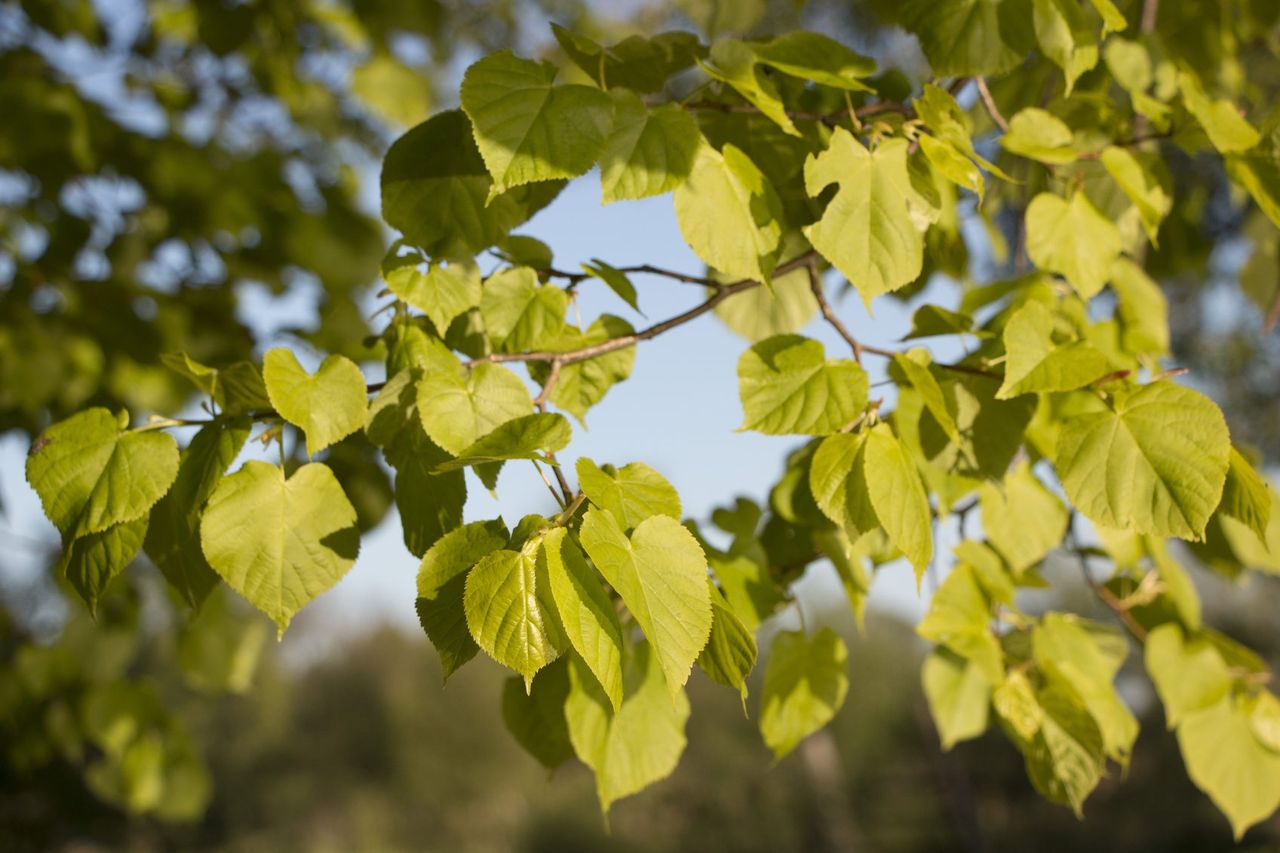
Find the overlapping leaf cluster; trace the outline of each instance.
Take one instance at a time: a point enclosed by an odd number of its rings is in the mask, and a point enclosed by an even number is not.
[[[27,474],[65,538],[67,575],[90,603],[142,545],[193,604],[221,579],[284,626],[353,564],[360,525],[337,449],[377,447],[392,468],[407,547],[421,559],[416,609],[449,674],[482,652],[515,672],[501,699],[510,732],[549,768],[577,756],[594,771],[603,808],[667,775],[682,754],[692,668],[747,696],[759,627],[793,602],[792,583],[816,560],[832,562],[860,618],[874,570],[904,561],[920,580],[936,561],[951,566],[917,631],[934,646],[923,668],[923,686],[945,747],[982,733],[995,721],[1022,755],[1035,788],[1079,813],[1102,777],[1126,765],[1139,727],[1114,682],[1137,642],[1193,778],[1241,832],[1280,805],[1279,707],[1257,655],[1203,623],[1188,556],[1225,575],[1280,570],[1280,518],[1269,486],[1232,440],[1222,411],[1170,370],[1165,298],[1143,263],[1180,198],[1162,162],[1174,147],[1224,157],[1228,171],[1278,225],[1272,132],[1230,98],[1231,88],[1163,38],[1140,4],[1060,0],[909,2],[897,10],[938,76],[914,89],[829,37],[801,31],[758,42],[670,33],[608,45],[556,28],[565,66],[499,52],[475,62],[461,81],[461,106],[414,127],[391,147],[382,171],[383,217],[402,234],[383,263],[392,316],[383,333],[387,381],[368,386],[359,366],[335,354],[310,373],[286,350],[268,352],[262,374],[181,364],[219,406],[185,452],[150,426],[134,431],[106,410],[90,410],[52,427],[33,449]],[[581,421],[631,369],[638,345],[712,311],[753,341],[737,365],[744,430],[803,438],[764,508],[745,500],[715,513],[718,548],[685,523],[675,487],[645,463],[559,465],[574,428],[555,407]],[[711,271],[705,276],[592,261],[580,271],[557,269],[545,244],[512,231],[596,166],[604,203],[671,192],[680,233]],[[756,713],[764,740],[780,757],[833,717],[849,693],[847,649],[836,632],[782,629],[770,645]],[[966,283],[958,303],[919,305],[902,345],[886,349],[851,336],[825,291],[834,270],[866,303],[913,295],[936,272]],[[704,299],[685,313],[640,329],[611,313],[579,326],[567,319],[577,289],[603,283],[636,311],[639,274],[702,287]],[[493,490],[504,467],[527,459],[543,472],[559,506],[548,515],[463,522],[468,470]],[[1022,590],[1047,585],[1041,568],[1070,556],[1117,625],[1027,608]],[[974,284],[962,223],[1015,224],[1010,276]],[[226,475],[254,423],[301,432],[308,454],[330,454],[299,467],[252,460]],[[844,358],[798,333],[818,311],[851,350]],[[963,358],[946,361],[918,342],[957,337]],[[961,541],[945,556],[936,531],[959,515]],[[976,510],[981,533],[963,523]]]

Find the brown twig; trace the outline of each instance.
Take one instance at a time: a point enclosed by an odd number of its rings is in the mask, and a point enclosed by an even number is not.
[[[1084,580],[1096,597],[1112,611],[1127,630],[1141,644],[1145,644],[1148,635],[1146,629],[1135,619],[1127,606],[1104,585],[1098,583],[1092,575],[1088,562],[1088,556],[1080,546],[1075,531],[1075,514],[1073,513],[1068,524],[1068,539],[1070,548],[1076,555]]]
[[[1009,125],[1001,113],[992,96],[984,77],[976,76],[974,78],[982,101],[986,110],[994,123],[1004,132],[1009,132]]]
[[[578,349],[558,352],[546,351],[535,351],[512,353],[496,353],[473,359],[463,364],[469,368],[488,363],[541,362],[559,362],[562,366],[586,360],[633,346],[642,341],[649,340],[691,321],[708,312],[729,296],[760,286],[761,282],[750,278],[727,284],[717,284],[708,298],[693,308],[673,317],[637,332]],[[811,250],[777,267],[773,274],[779,277],[807,265],[817,254]]]
[[[835,313],[825,296],[816,260],[810,262],[807,268],[811,290],[824,318],[849,345],[852,349],[855,361],[861,365],[862,360],[863,346],[851,333]]]

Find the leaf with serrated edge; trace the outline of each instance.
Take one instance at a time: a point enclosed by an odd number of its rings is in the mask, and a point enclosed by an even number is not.
[[[26,462],[26,478],[40,498],[45,513],[66,539],[97,533],[143,516],[169,490],[179,468],[179,452],[174,438],[160,432],[123,432],[117,418],[104,408],[90,408],[47,428],[33,445]]]
[[[745,352],[738,362],[739,393],[745,410],[742,428],[775,435],[790,434],[826,435],[836,432],[853,421],[867,404],[868,380],[865,371],[852,360],[827,360],[821,342],[795,335],[782,335],[762,341]]]
[[[226,583],[275,621],[281,635],[295,613],[313,599],[334,585],[353,566],[360,542],[355,511],[329,467],[319,463],[305,464],[286,479],[281,468],[253,459],[220,482],[209,499],[201,524],[201,542],[205,557]]]
[[[519,551],[499,550],[481,559],[467,575],[464,602],[467,625],[479,646],[498,662],[522,675],[528,691],[536,672],[556,659],[566,643],[549,587],[545,566],[539,566],[538,551],[541,546],[541,537],[532,537]]]
[[[587,512],[580,533],[580,542],[605,579],[616,590],[654,648],[673,697],[686,683],[695,660],[706,644],[712,627],[712,610],[706,579],[707,562],[702,550],[690,532],[669,516],[655,515],[640,523],[629,538],[611,513],[593,508]]]
[[[314,374],[307,374],[291,350],[276,347],[265,354],[263,373],[272,407],[286,420],[304,430],[308,455],[313,455],[363,427],[366,420],[368,402],[366,384],[360,368],[347,358],[336,354],[327,357]]]
[[[510,534],[500,519],[490,521],[474,522],[449,531],[429,548],[423,557],[418,571],[416,608],[422,627],[436,649],[441,661],[443,680],[447,682],[450,675],[475,655],[479,649],[467,628],[464,604],[466,577],[474,565],[482,559],[506,546]]]
[[[623,676],[622,669],[623,637],[621,624],[613,605],[598,578],[564,528],[556,528],[545,534],[541,559],[545,560],[551,594],[561,619],[567,639],[605,691],[615,711],[619,710],[623,699]]]
[[[1230,442],[1223,414],[1208,398],[1190,389],[1163,380],[1116,396],[1112,409],[1078,415],[1063,422],[1057,441],[1056,466],[1068,499],[1087,517],[1103,526],[1162,536],[1201,540],[1209,518],[1221,498],[1229,463]]]
[[[617,469],[600,467],[584,456],[577,461],[576,470],[580,489],[594,505],[613,514],[624,530],[631,530],[648,518],[655,515],[666,515],[678,521],[681,517],[681,503],[676,489],[658,472],[644,463],[634,462]]]
[[[809,638],[803,632],[789,631],[778,633],[770,647],[762,692],[759,726],[766,744],[780,760],[803,740],[829,722],[844,703],[848,690],[847,662],[848,653],[842,638],[829,628],[822,628]]]

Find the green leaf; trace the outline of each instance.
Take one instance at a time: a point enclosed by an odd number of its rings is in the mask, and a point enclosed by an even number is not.
[[[113,525],[104,530],[77,537],[66,544],[55,571],[65,576],[89,607],[91,612],[96,611],[97,602],[111,580],[128,566],[141,548],[148,526],[148,516],[144,515],[139,518]]]
[[[1077,79],[1085,72],[1093,68],[1098,62],[1098,34],[1092,27],[1082,8],[1076,0],[1033,0],[1033,19],[1037,40],[1045,56],[1061,68],[1066,78],[1066,95],[1070,95]]]
[[[982,529],[990,543],[1004,558],[1016,576],[1039,563],[1044,557],[1062,543],[1069,521],[1069,513],[1059,498],[1047,489],[1033,473],[1029,464],[1023,461],[1007,474],[1001,485],[986,483],[979,490]]]
[[[1228,176],[1251,195],[1259,208],[1276,227],[1280,228],[1280,128],[1273,128],[1260,144],[1241,154],[1229,155],[1226,159]],[[1268,303],[1263,310],[1270,308]]]
[[[616,268],[597,258],[593,258],[589,264],[585,262],[581,264],[583,271],[602,281],[616,294],[634,310],[639,311],[637,293],[634,285],[626,275]]]
[[[1024,752],[1028,773],[1035,788],[1048,799],[1071,807],[1079,819],[1083,816],[1083,802],[1100,781],[1104,766],[1102,737],[1091,715],[1077,697],[1066,688],[1052,686],[1039,692],[1037,698],[1041,712],[1038,730]]]
[[[1250,721],[1253,732],[1263,744],[1273,751],[1280,751],[1280,715],[1280,700],[1269,690],[1264,690],[1254,697],[1253,707],[1250,713]]]
[[[218,582],[218,576],[209,565],[200,547],[199,524],[207,500],[248,439],[251,428],[246,420],[219,420],[201,428],[181,455],[177,475],[168,493],[152,509],[144,546],[146,552],[170,584],[191,607],[198,609]]]
[[[507,189],[532,182],[576,177],[589,170],[603,149],[610,125],[613,105],[608,95],[596,88],[579,85],[551,85],[557,73],[553,64],[518,58],[508,50],[486,56],[468,68],[461,84],[461,105],[474,126],[476,144],[493,181],[488,201]]]
[[[394,375],[371,403],[366,431],[371,441],[383,448],[387,462],[396,469],[395,496],[406,546],[414,556],[421,556],[443,535],[461,524],[466,496],[466,484],[462,470],[441,474],[435,474],[436,467],[449,459],[449,455],[429,438],[423,428],[417,407],[417,390],[414,377],[421,371],[406,369]]]
[[[176,650],[184,681],[196,690],[212,695],[227,694],[245,695],[250,689],[269,636],[268,622],[255,615],[247,619],[231,604],[231,593],[225,592],[213,596],[202,606],[198,614],[178,628]]]
[[[548,769],[556,768],[574,756],[565,714],[565,706],[570,693],[570,685],[567,660],[559,660],[540,671],[528,692],[519,677],[513,676],[504,681],[501,703],[502,716],[508,730],[522,747]]]
[[[736,293],[719,302],[714,309],[716,316],[734,332],[751,342],[756,343],[773,336],[797,333],[806,326],[818,311],[818,305],[811,289],[807,270],[799,269],[774,279],[770,288],[753,288]]]
[[[532,403],[526,385],[515,373],[498,364],[480,364],[462,374],[462,369],[429,371],[418,383],[417,409],[427,435],[438,445],[451,454],[460,454],[480,438],[507,421],[531,413]]]
[[[1128,22],[1124,15],[1111,0],[1091,0],[1092,4],[1103,20],[1103,28],[1102,33],[1104,37],[1111,32],[1120,32],[1127,28]]]
[[[989,682],[994,684],[1003,683],[1005,676],[1002,651],[999,642],[990,630],[991,606],[978,581],[975,568],[965,564],[959,564],[953,569],[936,592],[925,617],[917,626],[916,631],[923,638],[947,647],[958,656],[969,660],[979,667]]]
[[[738,618],[723,595],[708,577],[713,615],[713,623],[708,643],[697,659],[698,665],[715,682],[738,690],[745,706],[748,691],[746,681],[756,663],[758,651],[754,634]]]
[[[495,274],[485,281],[480,302],[480,311],[488,335],[497,350],[511,352],[540,349],[556,339],[564,329],[569,298],[564,290],[554,285],[539,285],[536,272],[527,267],[514,267]]]
[[[922,685],[944,750],[950,750],[956,743],[980,736],[988,729],[992,686],[979,668],[971,662],[945,649],[936,649],[926,657],[922,670]]]
[[[546,460],[546,454],[558,451],[568,445],[573,433],[568,421],[562,415],[551,413],[536,413],[522,416],[499,425],[459,453],[457,457],[436,465],[435,472],[442,472],[499,461],[517,459]]]
[[[848,690],[847,662],[848,652],[843,640],[829,628],[822,628],[809,638],[803,632],[785,631],[777,634],[770,648],[761,699],[760,728],[766,744],[780,760],[807,737],[830,722],[844,703]]]
[[[1230,451],[1228,472],[1219,511],[1241,522],[1256,534],[1261,541],[1266,541],[1268,524],[1271,516],[1273,499],[1269,486],[1243,455],[1233,446]]]
[[[760,23],[767,10],[765,0],[676,0],[676,5],[694,24],[700,30],[713,38],[717,38],[728,33],[745,33]]]
[[[523,676],[526,690],[530,690],[535,673],[555,659],[567,644],[551,594],[545,563],[537,559],[542,537],[533,537],[518,551],[498,550],[481,559],[468,574],[465,583],[464,606],[467,626],[479,646],[494,659]]]
[[[915,569],[918,581],[932,556],[932,536],[931,517],[927,496],[913,463],[887,425],[881,424],[866,433],[833,435],[825,439],[814,456],[810,472],[810,486],[815,500],[826,515],[843,528],[850,541],[856,542],[862,535],[877,528],[883,528],[890,541],[901,551]]]
[[[1164,541],[1153,537],[1148,544],[1148,549],[1158,572],[1163,594],[1182,623],[1188,630],[1198,630],[1201,626],[1201,603],[1195,587],[1186,571],[1169,553]]]
[[[492,183],[475,141],[470,122],[462,111],[453,110],[440,113],[406,132],[392,144],[384,160],[381,175],[382,217],[390,226],[400,231],[408,242],[419,247],[434,257],[468,257],[487,249],[553,199],[563,184],[558,182],[519,188],[490,199]]]
[[[938,336],[972,333],[973,319],[968,315],[933,305],[923,305],[913,312],[911,330],[902,340],[908,340]]]
[[[1041,302],[1029,300],[1010,317],[1003,330],[1003,339],[1006,351],[1005,373],[1003,382],[996,394],[996,399],[1005,399],[1026,393],[1074,390],[1089,384],[1108,373],[1112,367],[1106,357],[1087,342],[1079,340],[1061,344],[1054,342],[1058,321],[1053,311]]]
[[[1146,169],[1141,161],[1128,149],[1109,145],[1101,152],[1100,159],[1107,172],[1137,209],[1145,232],[1153,245],[1158,245],[1157,237],[1160,225],[1172,208],[1173,200],[1166,188]]]
[[[550,591],[561,620],[567,640],[600,684],[615,711],[619,710],[623,699],[623,638],[622,627],[613,603],[598,578],[564,528],[553,528],[544,536],[542,558],[545,562]]]
[[[399,299],[424,312],[439,334],[443,335],[455,318],[472,308],[479,307],[481,299],[481,281],[479,271],[473,261],[446,264],[434,263],[425,274],[414,266],[401,266],[385,275],[387,286]]]
[[[576,470],[580,488],[592,504],[612,514],[623,530],[631,530],[650,517],[664,515],[677,521],[681,519],[681,503],[676,489],[656,470],[641,462],[630,463],[618,469],[608,465],[601,467],[583,456],[577,461]]]
[[[557,406],[569,412],[582,422],[588,410],[602,400],[613,386],[629,377],[634,364],[636,350],[634,346],[626,346],[595,357],[561,365],[558,379],[552,387],[549,400]],[[635,329],[627,322],[616,316],[605,314],[599,317],[583,332],[568,326],[558,339],[547,348],[553,351],[564,351],[583,348],[633,334]],[[529,365],[531,377],[545,385],[550,375],[550,368],[545,362]]]
[[[918,585],[933,555],[932,520],[927,496],[914,463],[887,424],[880,423],[867,434],[864,470],[870,499],[880,523],[892,543],[901,550],[916,572]]]
[[[1109,409],[1077,415],[1063,422],[1057,441],[1056,466],[1067,496],[1076,507],[1094,522],[1108,527],[1187,539],[1203,539],[1205,525],[1221,497],[1229,463],[1230,441],[1222,413],[1212,401],[1197,392],[1165,381],[1118,393]]]
[[[874,74],[876,69],[875,60],[859,54],[827,36],[818,33],[797,31],[783,34],[763,43],[752,45],[756,62],[767,65],[789,76],[848,91],[873,91],[861,80]]]
[[[423,557],[418,571],[416,609],[420,622],[439,655],[444,680],[474,656],[479,649],[467,627],[464,600],[467,573],[482,559],[506,546],[509,537],[505,525],[499,520],[475,522],[451,530],[433,544]]]
[[[921,454],[934,466],[949,475],[972,478],[999,479],[1003,477],[1022,443],[1026,429],[1036,409],[1036,399],[1024,396],[1005,401],[995,399],[998,381],[985,376],[937,374],[949,411],[953,413],[959,438],[952,439],[927,409],[914,418],[919,439],[910,438],[913,425],[896,424],[904,441],[919,441]]]
[[[949,161],[957,154],[973,161],[983,169],[1006,180],[1013,180],[995,165],[978,154],[974,147],[972,139],[972,124],[967,114],[960,107],[951,93],[928,82],[923,88],[921,97],[914,100],[913,105],[918,115],[926,124],[937,142],[952,150],[945,156]],[[953,163],[950,172],[959,170],[959,174],[949,178],[962,184],[972,177],[968,166]],[[982,180],[979,174],[975,191],[981,193]],[[943,166],[930,157],[936,168],[943,170]],[[921,137],[922,148],[927,145]]]
[[[1112,263],[1119,255],[1123,246],[1119,230],[1091,204],[1084,192],[1078,192],[1068,201],[1050,193],[1041,193],[1034,198],[1026,210],[1027,251],[1030,258],[1038,267],[1062,275],[1086,301],[1099,292],[1108,280]]]
[[[353,566],[360,542],[355,511],[328,466],[318,463],[305,464],[286,479],[281,468],[253,459],[219,482],[209,499],[201,523],[201,544],[210,565],[230,587],[275,621],[282,635],[294,614],[313,599],[333,586]]]
[[[879,527],[879,520],[872,505],[865,471],[867,432],[837,434],[824,439],[814,454],[809,471],[809,485],[815,501],[824,514],[842,528],[851,542],[855,542],[863,535]]]
[[[1138,732],[1138,722],[1121,700],[1112,683],[1113,669],[1089,632],[1072,617],[1050,612],[1032,632],[1034,660],[1041,670],[1068,685],[1080,699],[1101,733],[1105,753],[1114,760],[1126,764]]]
[[[431,91],[429,84],[422,72],[407,66],[387,54],[375,53],[369,60],[355,69],[351,76],[351,90],[380,117],[392,123],[407,126],[420,119],[429,111]]]
[[[732,277],[768,281],[776,264],[782,234],[780,202],[770,182],[742,151],[726,143],[722,153],[705,143],[699,147],[690,176],[675,190],[673,198],[677,220],[682,236],[697,255],[712,268]]]
[[[712,78],[726,83],[763,114],[792,136],[800,135],[789,116],[772,79],[760,72],[757,67],[757,54],[751,45],[734,39],[720,39],[712,44],[709,63],[699,62],[700,67]]]
[[[253,411],[270,409],[271,405],[258,367],[251,362],[241,361],[216,369],[197,362],[185,353],[163,353],[159,360],[166,366],[191,380],[195,386],[209,395],[221,408],[224,415],[232,416],[246,414]]]
[[[308,455],[313,455],[363,427],[366,421],[368,402],[365,380],[359,366],[343,356],[335,354],[327,357],[314,374],[307,374],[292,351],[286,348],[276,348],[267,352],[264,359],[264,378],[272,405],[283,418],[305,431]]]
[[[659,92],[669,77],[693,65],[696,58],[705,54],[706,50],[694,34],[686,32],[665,32],[649,38],[633,35],[607,48],[580,34],[571,32],[553,23],[551,27],[554,35],[567,56],[585,73],[604,87],[619,87],[641,93]]]
[[[638,199],[669,192],[681,184],[690,174],[699,146],[698,127],[692,116],[677,104],[668,103],[649,110],[634,92],[623,89],[615,89],[610,93],[614,104],[613,126],[600,157],[602,198],[604,204],[626,199]]]
[[[899,7],[898,18],[909,31],[915,33],[935,76],[1001,75],[1023,63],[1032,42],[1030,0],[957,0],[943,4],[927,0],[906,0]]]
[[[625,696],[621,707],[614,713],[608,698],[584,663],[575,655],[569,658],[570,693],[564,707],[571,742],[578,757],[595,772],[597,793],[602,811],[606,814],[613,803],[667,777],[675,768],[686,745],[685,726],[690,714],[690,705],[683,689],[669,690],[656,654],[649,643],[641,642],[632,648],[624,664]]]
[[[906,353],[896,354],[893,358],[893,366],[901,372],[908,382],[919,394],[924,405],[947,435],[954,440],[959,438],[958,429],[943,392],[936,378],[929,368],[931,362],[928,351],[922,348],[915,348]]]
[[[1178,739],[1189,777],[1229,819],[1237,842],[1249,827],[1268,817],[1280,804],[1280,755],[1262,744],[1253,731],[1248,713],[1239,699],[1227,694],[1212,706],[1187,714],[1178,727]]]
[[[688,678],[694,661],[707,643],[712,626],[712,609],[706,581],[706,558],[692,534],[671,517],[657,514],[639,523],[629,538],[612,513],[593,508],[587,512],[580,533],[580,542],[601,573],[619,595],[652,645],[672,696],[677,695]]]
[[[174,438],[161,432],[130,432],[122,430],[120,421],[105,408],[90,408],[47,428],[33,444],[26,461],[26,478],[41,499],[45,513],[67,540],[97,533],[144,516],[162,498],[176,478],[180,455]]]
[[[859,416],[867,405],[868,381],[865,371],[852,360],[826,360],[823,345],[817,341],[795,335],[781,335],[760,342],[745,352],[738,362],[739,391],[744,411],[743,428],[774,435],[793,434],[825,435],[836,432]]]
[[[1229,694],[1233,680],[1215,644],[1201,636],[1188,636],[1179,624],[1171,622],[1159,626],[1149,633],[1144,650],[1145,665],[1164,706],[1167,725],[1171,729],[1179,725],[1187,715],[1213,706]]]
[[[875,296],[894,290],[918,278],[922,268],[924,226],[913,216],[912,206],[922,206],[908,176],[907,143],[904,139],[887,139],[871,153],[848,131],[837,127],[826,150],[805,160],[804,174],[806,191],[815,198],[833,183],[840,186],[818,222],[803,229],[812,246],[852,282],[868,307]]]
[[[1056,116],[1038,107],[1027,107],[1015,114],[1010,121],[1009,131],[1000,138],[1001,147],[1012,153],[1052,165],[1065,165],[1074,162],[1079,157],[1074,147],[1074,137],[1070,128]]]
[[[1202,127],[1216,149],[1225,154],[1244,152],[1256,146],[1261,140],[1260,133],[1241,115],[1237,105],[1226,99],[1213,99],[1205,91],[1197,77],[1189,72],[1183,71],[1178,73],[1178,84],[1186,107]]]
[[[1111,272],[1111,286],[1118,300],[1116,315],[1121,325],[1124,350],[1135,355],[1148,354],[1159,357],[1168,354],[1170,350],[1168,319],[1168,305],[1160,286],[1150,278],[1140,266],[1127,258],[1122,257],[1114,261]]]
[[[959,186],[969,189],[978,195],[979,199],[983,197],[986,183],[979,168],[956,146],[928,135],[920,135],[918,139],[921,150],[937,173]]]

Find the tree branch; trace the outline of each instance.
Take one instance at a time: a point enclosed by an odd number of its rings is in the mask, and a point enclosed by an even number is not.
[[[1144,0],[1140,25],[1141,32],[1145,34],[1149,34],[1155,31],[1157,21],[1159,6],[1159,0]]]
[[[980,96],[985,108],[992,120],[1002,131],[1007,133],[1009,129],[1008,123],[1002,115],[991,94],[986,82],[985,77],[981,76],[974,77]]]
[[[747,278],[728,284],[715,284],[713,294],[694,308],[637,332],[578,349],[559,352],[545,351],[534,351],[514,353],[496,353],[470,360],[463,364],[468,368],[488,363],[541,362],[559,363],[564,365],[586,360],[633,346],[642,341],[649,340],[691,321],[713,309],[718,304],[730,296],[759,286],[762,282]],[[817,254],[811,250],[777,267],[773,274],[779,277],[807,265]]]
[[[1097,582],[1092,575],[1088,562],[1088,556],[1080,546],[1075,531],[1075,515],[1073,511],[1068,526],[1068,538],[1071,551],[1076,555],[1083,578],[1095,596],[1112,611],[1137,642],[1144,645],[1148,635],[1146,630],[1133,616],[1128,607],[1105,586]]]
[[[862,360],[863,346],[849,331],[835,313],[825,296],[820,275],[817,269],[816,261],[811,261],[807,268],[811,290],[825,319],[852,348],[855,361],[861,365]]]

